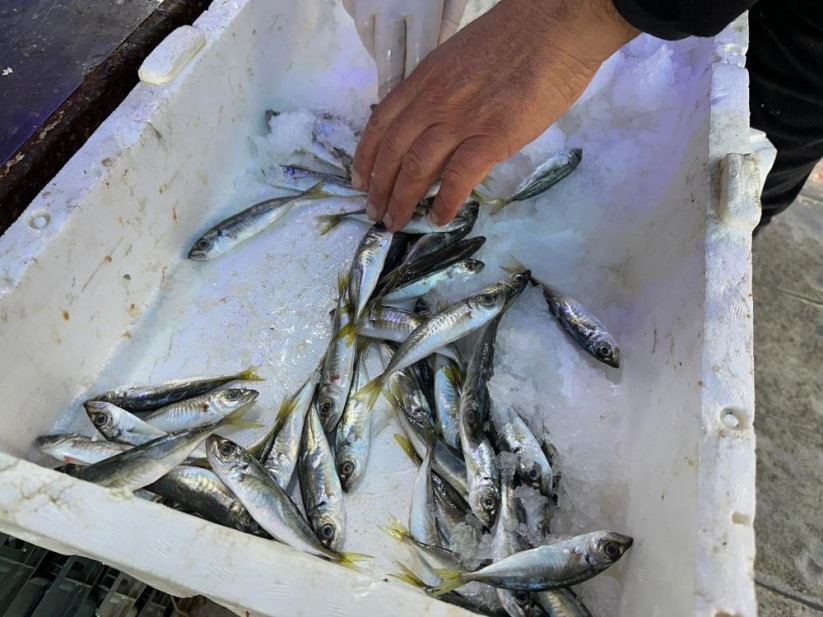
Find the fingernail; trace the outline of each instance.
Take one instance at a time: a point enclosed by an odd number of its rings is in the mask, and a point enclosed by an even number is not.
[[[392,229],[392,218],[389,212],[388,213],[387,211],[382,220],[386,227],[390,230]]]
[[[443,226],[439,216],[435,210],[429,210],[428,215],[429,222],[436,227]]]
[[[363,185],[362,178],[355,170],[351,170],[351,183],[352,187],[358,190],[363,190]]]
[[[376,221],[378,214],[376,207],[370,202],[368,202],[366,208],[367,216],[371,219]]]

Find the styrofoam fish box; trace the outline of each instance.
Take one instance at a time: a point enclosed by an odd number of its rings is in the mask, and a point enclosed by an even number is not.
[[[374,99],[374,69],[341,5],[318,1],[218,0],[194,25],[176,31],[141,69],[142,82],[0,239],[0,451],[0,530],[54,550],[94,557],[173,594],[205,594],[228,607],[269,615],[443,615],[461,612],[384,576],[405,553],[375,528],[390,514],[405,518],[413,469],[394,444],[386,410],[378,421],[375,449],[364,484],[350,496],[346,549],[378,555],[375,565],[356,573],[266,541],[223,528],[132,496],[72,479],[35,463],[47,463],[32,449],[36,436],[56,430],[91,430],[79,404],[88,393],[124,384],[235,371],[259,363],[266,378],[253,416],[270,421],[282,396],[298,388],[326,346],[336,270],[346,267],[363,229],[351,223],[320,239],[312,217],[330,205],[313,205],[219,261],[198,264],[184,259],[189,246],[209,225],[273,192],[260,171],[286,133],[266,139],[265,110],[324,109],[362,117]],[[757,219],[757,170],[748,146],[747,75],[742,67],[747,37],[743,18],[714,40],[660,41],[643,36],[606,63],[580,102],[552,130],[496,171],[500,188],[520,178],[554,148],[580,146],[585,160],[574,174],[536,201],[510,206],[495,218],[483,214],[476,231],[490,238],[482,251],[484,283],[500,276],[499,266],[513,255],[587,304],[604,319],[621,343],[623,368],[617,372],[588,361],[546,315],[537,290],[526,292],[503,321],[492,393],[525,407],[533,424],[548,429],[565,465],[558,526],[562,534],[609,528],[632,535],[636,544],[618,565],[582,589],[599,614],[628,617],[661,615],[754,616],[756,611],[753,583],[754,459],[750,233]]]

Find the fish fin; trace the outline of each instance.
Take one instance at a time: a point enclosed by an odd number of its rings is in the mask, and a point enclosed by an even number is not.
[[[419,466],[422,462],[418,456],[411,442],[405,435],[395,434],[394,437],[395,440],[401,448],[411,460],[414,463]]]
[[[369,382],[354,394],[354,396],[357,400],[365,403],[367,409],[371,410],[374,406],[384,387],[384,377],[382,374]]]
[[[246,405],[235,410],[223,418],[219,423],[221,427],[230,428],[261,428],[264,426],[258,422],[245,419],[244,416],[252,405]]]
[[[197,457],[193,458],[189,458],[185,460],[185,465],[193,467],[197,467],[205,469],[211,469],[211,465],[206,457]]]
[[[443,370],[447,378],[451,381],[461,387],[465,379],[464,373],[457,362],[452,361],[447,364]]]
[[[364,561],[373,559],[372,556],[360,553],[348,552],[342,552],[338,554],[340,558],[336,563],[351,570],[359,571],[358,563]]]
[[[490,174],[486,176],[486,177],[480,184],[480,186],[490,190],[492,185],[496,184],[496,179]]]
[[[337,277],[337,290],[339,295],[347,294],[350,283],[351,276],[349,271],[339,271]]]
[[[345,217],[346,213],[340,213],[338,214],[331,214],[319,215],[315,217],[316,221],[321,224],[320,231],[322,237],[337,227],[342,222]]]
[[[388,527],[380,526],[378,527],[399,542],[406,542],[411,537],[409,529],[400,521],[396,518],[390,515],[390,522]]]
[[[332,194],[324,191],[326,181],[322,180],[317,183],[308,189],[299,196],[302,198],[306,198],[317,199],[331,197],[335,197]]]
[[[261,367],[257,366],[254,366],[247,369],[236,375],[236,380],[241,381],[264,381],[267,379],[259,375],[257,371]]]
[[[396,287],[400,277],[400,273],[396,267],[395,269],[383,276],[381,280],[377,283],[380,290],[380,296],[386,295]]]
[[[391,573],[388,575],[420,589],[425,590],[430,589],[413,571],[400,562],[394,561],[394,565],[400,569],[402,573],[401,574]]]
[[[529,269],[521,263],[518,259],[509,254],[508,263],[500,268],[509,274],[513,274],[527,270]]]
[[[350,346],[354,343],[356,336],[356,324],[352,321],[341,327],[335,336],[335,340],[344,338],[348,339],[348,345],[346,346]]]
[[[489,209],[491,216],[496,214],[511,202],[508,198],[498,198],[485,201],[484,203]]]
[[[479,203],[484,205],[490,201],[490,198],[485,194],[477,190],[472,190],[470,194],[470,199],[478,202]]]
[[[440,585],[432,589],[432,595],[436,597],[454,590],[464,585],[469,581],[464,580],[465,572],[460,570],[446,569],[439,569],[435,568],[434,573],[443,580]]]

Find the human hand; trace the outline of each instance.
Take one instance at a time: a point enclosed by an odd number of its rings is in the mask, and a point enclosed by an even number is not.
[[[370,55],[376,60],[378,73],[378,96],[382,100],[391,89],[409,75],[423,58],[437,46],[457,31],[468,0],[343,0],[344,7],[354,20],[361,39]]]
[[[355,154],[352,174],[353,186],[369,192],[368,213],[373,220],[382,220],[390,230],[400,230],[407,224],[417,203],[443,171],[443,179],[430,216],[437,226],[447,223],[496,163],[507,158],[532,141],[566,111],[582,93],[603,61],[639,33],[616,12],[610,0],[504,0],[429,54],[405,81],[392,90],[373,112]]]

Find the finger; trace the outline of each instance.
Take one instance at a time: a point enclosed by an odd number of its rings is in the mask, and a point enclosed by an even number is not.
[[[438,44],[442,44],[446,40],[452,36],[459,28],[465,11],[467,0],[444,0],[443,15],[440,30]]]
[[[368,215],[374,220],[381,220],[386,213],[388,202],[393,190],[403,160],[415,142],[430,126],[429,118],[419,111],[420,105],[413,105],[400,113],[386,132],[379,146],[370,179],[367,209]]]
[[[463,142],[456,150],[446,166],[441,187],[435,199],[431,214],[432,223],[436,225],[444,225],[453,219],[457,211],[469,197],[473,189],[483,181],[497,161],[481,138],[472,138]]]
[[[388,228],[394,231],[400,230],[408,224],[415,208],[432,185],[459,144],[456,139],[438,127],[430,127],[416,140],[403,159],[383,220]]]
[[[354,154],[352,168],[352,186],[359,190],[366,191],[370,190],[373,168],[383,139],[388,129],[416,96],[416,86],[412,79],[403,82],[391,91],[387,97],[374,109],[364,130]]]
[[[395,21],[382,19],[376,17],[374,41],[378,76],[378,97],[381,101],[404,77],[406,36],[406,25],[404,20]]]
[[[437,45],[440,25],[440,19],[442,15],[442,0],[438,4],[435,0],[436,5],[422,15],[418,14],[407,15],[406,20],[405,76],[409,76],[422,59],[426,57]]]

